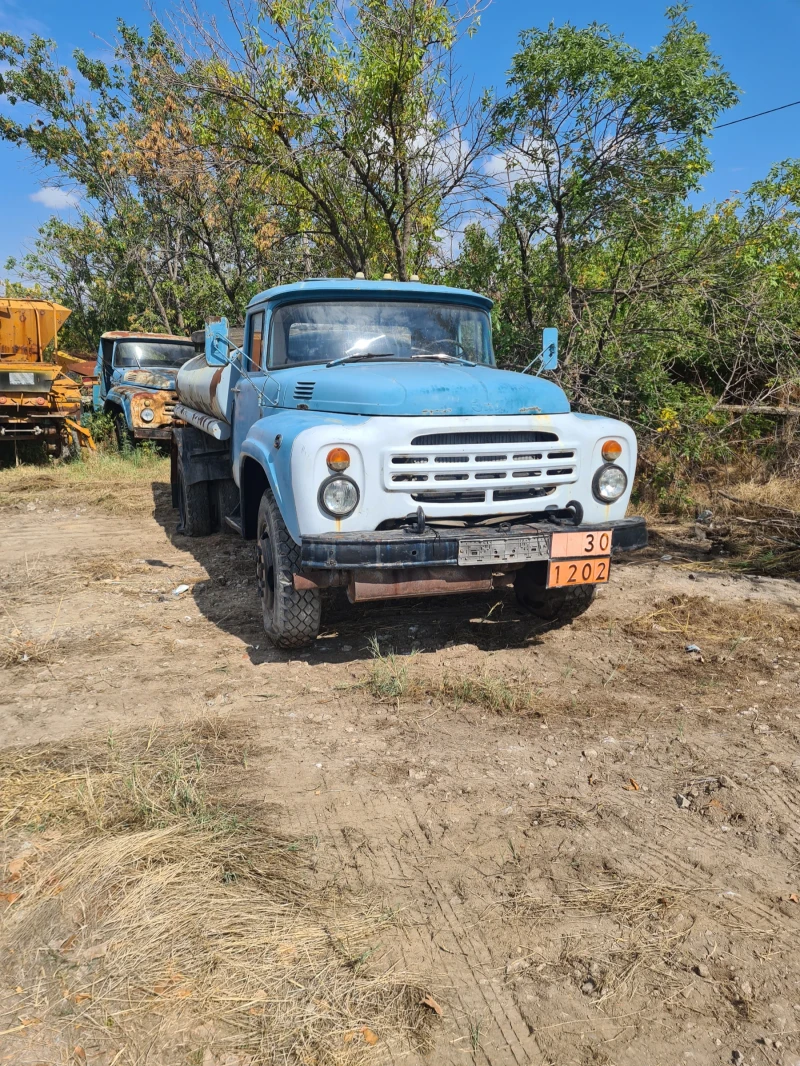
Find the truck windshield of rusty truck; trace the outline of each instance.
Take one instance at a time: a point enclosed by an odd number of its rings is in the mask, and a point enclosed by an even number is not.
[[[118,341],[114,356],[114,366],[124,368],[176,368],[181,366],[196,354],[190,340],[185,343],[177,341],[132,341]]]

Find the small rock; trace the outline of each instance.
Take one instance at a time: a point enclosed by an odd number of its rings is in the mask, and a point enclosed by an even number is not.
[[[595,991],[595,983],[591,980],[587,980],[581,984],[581,990],[584,994],[589,995]]]
[[[672,556],[670,554],[666,554],[661,556],[661,560],[660,561],[664,562],[668,562],[672,560]]]
[[[720,788],[730,788],[734,786],[734,783],[732,779],[726,775],[720,775],[718,779],[718,784]]]
[[[703,963],[698,963],[695,967],[695,973],[702,978],[707,979],[711,977],[710,971],[707,965]]]
[[[692,643],[685,645],[685,651],[688,653],[701,653],[701,648],[697,644]]]
[[[513,814],[513,806],[509,806],[502,809],[499,813],[502,816],[509,816]]]
[[[557,767],[557,761],[551,757],[548,757],[545,761],[545,766],[552,769]]]
[[[677,806],[681,809],[688,809],[691,805],[691,800],[686,796],[679,793],[674,796]]]
[[[602,978],[603,972],[602,968],[598,962],[592,961],[588,967],[589,977],[596,982],[598,980]]]
[[[179,584],[176,588],[172,590],[172,595],[177,597],[188,591],[190,586],[187,584]]]
[[[771,764],[768,768],[769,772],[775,775],[780,775],[781,771],[779,767],[775,764]]]
[[[603,745],[608,745],[610,746],[615,745],[619,742],[612,736],[606,736],[602,741]]]
[[[733,1050],[731,1057],[731,1061],[733,1064],[733,1066],[743,1066],[744,1058],[741,1052],[737,1050]]]
[[[753,994],[752,985],[747,980],[739,982],[739,989],[743,998],[746,999],[751,999]]]
[[[597,758],[598,754],[597,750],[593,749],[584,749],[582,753],[583,756],[588,759]]]

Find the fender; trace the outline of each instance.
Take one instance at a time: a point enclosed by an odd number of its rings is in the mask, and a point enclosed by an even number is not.
[[[130,429],[132,423],[131,402],[132,394],[137,390],[130,387],[126,387],[115,384],[106,392],[104,409],[107,411],[114,406],[122,409],[127,424]]]
[[[257,463],[264,473],[290,535],[298,545],[301,541],[301,537],[291,478],[291,456],[298,438],[304,431],[318,429],[321,425],[342,426],[360,425],[369,419],[362,416],[322,416],[317,412],[277,408],[254,423],[242,445],[234,470],[236,480],[240,487],[246,536],[250,527],[248,516],[258,509],[258,503],[248,498],[247,479],[243,477],[244,464],[248,459]]]

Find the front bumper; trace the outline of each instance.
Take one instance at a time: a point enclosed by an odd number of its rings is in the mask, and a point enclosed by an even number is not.
[[[422,567],[459,566],[459,544],[464,541],[493,539],[510,541],[516,538],[537,539],[535,559],[549,560],[552,533],[573,532],[612,531],[612,555],[647,547],[647,530],[644,518],[634,517],[595,524],[559,525],[543,522],[474,527],[467,529],[440,529],[428,527],[422,534],[404,530],[330,533],[303,537],[301,543],[301,570],[329,570],[400,569]]]
[[[133,428],[133,435],[136,440],[171,440],[172,436],[172,424],[167,425],[147,427],[138,426]]]

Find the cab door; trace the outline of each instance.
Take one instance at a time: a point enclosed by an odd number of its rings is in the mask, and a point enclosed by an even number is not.
[[[264,404],[263,395],[267,387],[265,321],[265,312],[263,308],[253,310],[248,314],[245,327],[243,370],[232,390],[234,398],[233,419],[233,444],[234,468],[238,471],[237,457],[252,425],[264,414]]]

